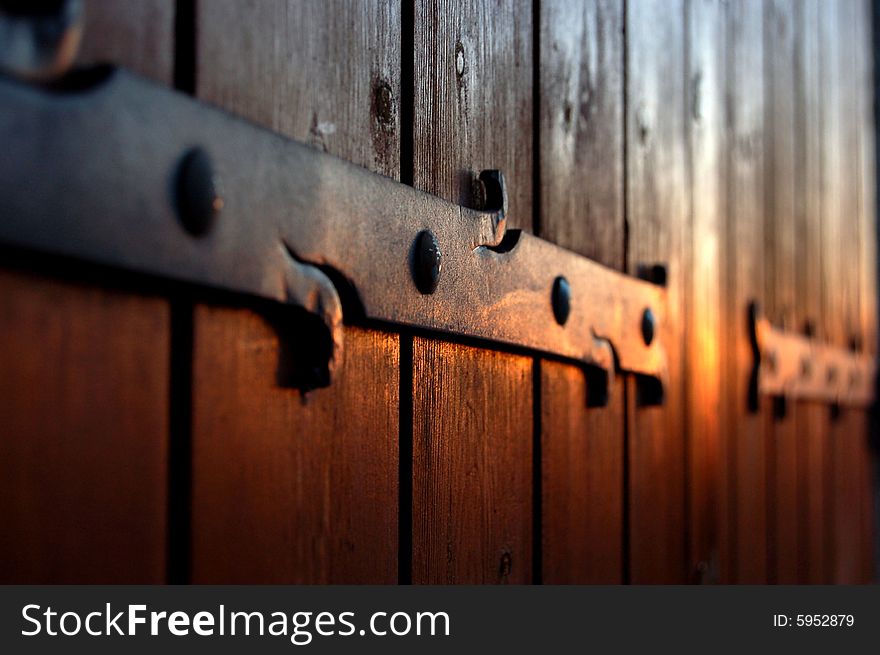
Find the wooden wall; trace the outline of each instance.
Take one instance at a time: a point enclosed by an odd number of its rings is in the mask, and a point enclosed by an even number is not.
[[[109,59],[287,136],[457,203],[473,205],[479,170],[501,168],[509,186],[511,224],[632,275],[655,262],[667,266],[670,306],[662,334],[670,359],[670,383],[662,407],[643,406],[637,379],[617,378],[606,407],[587,407],[592,385],[579,367],[427,334],[346,327],[346,358],[336,383],[306,396],[275,384],[279,335],[256,308],[123,280],[108,284],[108,273],[8,256],[0,278],[0,578],[3,582],[396,583],[850,583],[873,578],[868,413],[805,402],[789,403],[783,416],[769,398],[753,413],[745,398],[752,359],[745,319],[748,302],[758,301],[772,321],[845,347],[874,352],[878,333],[871,0],[419,0],[415,2],[178,0],[114,3],[89,0],[83,63]]]

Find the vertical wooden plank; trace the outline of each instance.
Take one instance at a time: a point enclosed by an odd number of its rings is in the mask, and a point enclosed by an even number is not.
[[[818,332],[821,311],[821,280],[823,249],[821,240],[822,220],[822,95],[824,91],[820,80],[819,19],[819,0],[807,0],[794,6],[796,14],[795,41],[795,106],[802,109],[796,113],[795,134],[795,176],[796,266],[795,327],[817,338],[823,338]],[[826,539],[827,511],[827,408],[820,403],[798,402],[794,408],[794,415],[799,477],[798,493],[799,497],[799,582],[819,584],[826,581],[827,544]]]
[[[630,580],[635,583],[671,583],[685,580],[684,510],[684,446],[682,382],[683,291],[687,274],[683,252],[684,237],[689,216],[686,163],[684,2],[642,0],[626,3],[627,92],[627,199],[629,232],[628,271],[635,274],[641,265],[659,262],[668,266],[668,304],[666,322],[661,328],[669,360],[669,384],[662,407],[640,406],[634,379],[630,381],[628,404],[629,534]]]
[[[623,165],[623,0],[602,0],[579,3],[550,0],[540,3],[540,119],[539,132],[540,154],[540,236],[611,267],[622,269],[624,264]]]
[[[531,581],[532,473],[530,451],[534,437],[531,416],[532,378],[527,361],[518,356],[465,349],[444,342],[416,339],[413,348],[413,582],[452,581],[463,583]],[[481,0],[462,2],[417,2],[414,10],[413,61],[414,80],[413,183],[417,187],[461,204],[475,205],[474,179],[481,169],[494,168],[504,171],[510,199],[509,227],[531,229],[532,39],[531,2],[498,3]],[[421,456],[429,452],[458,454],[452,463]],[[444,385],[431,385],[433,365],[442,367]],[[470,497],[468,490],[474,487],[485,490]],[[430,437],[429,451],[421,441]],[[519,453],[516,459],[504,453]]]
[[[589,409],[586,402],[589,393],[584,373],[576,367],[544,360],[541,364],[542,494],[542,532],[543,582],[547,584],[613,584],[622,582],[623,550],[623,472],[624,380],[618,379],[610,390],[611,398],[607,407]]]
[[[764,236],[763,213],[764,165],[762,148],[764,113],[763,50],[763,8],[759,0],[728,4],[728,95],[730,99],[729,132],[730,151],[726,231],[729,256],[726,260],[724,279],[725,314],[723,348],[725,414],[730,430],[725,452],[728,463],[726,491],[730,508],[727,540],[733,544],[729,561],[722,565],[722,581],[741,583],[762,583],[766,581],[767,524],[765,438],[763,416],[749,409],[748,383],[754,362],[745,311],[750,302],[764,303]]]
[[[460,584],[528,583],[531,578],[531,438],[520,438],[516,426],[531,426],[532,412],[531,391],[532,359],[452,344],[443,344],[417,337],[413,340],[413,404],[416,409],[413,424],[413,582],[433,584]]]
[[[100,284],[63,283],[5,271],[0,282],[0,358],[4,363],[0,412],[0,506],[5,521],[0,533],[0,578],[7,583],[160,583],[165,581],[168,441],[169,305],[160,299],[100,289]],[[173,19],[173,0],[153,0],[134,9],[90,1],[86,7],[86,25],[80,62],[87,63],[97,59],[119,62],[162,83],[171,84]]]
[[[302,398],[298,390],[277,388],[275,374],[281,355],[277,333],[260,317],[245,310],[199,306],[196,313],[194,390],[194,580],[229,583],[386,583],[395,581],[397,464],[396,435],[398,392],[398,336],[351,328],[346,333],[348,352],[333,387]]]
[[[728,542],[722,543],[720,527],[728,516],[727,496],[722,494],[721,451],[724,425],[721,414],[721,262],[725,255],[723,239],[726,203],[727,147],[725,114],[726,70],[726,35],[724,6],[716,0],[692,0],[688,5],[689,53],[687,121],[690,129],[691,193],[692,214],[688,248],[691,255],[690,275],[687,281],[687,378],[686,402],[689,409],[687,429],[688,479],[688,575],[692,581],[714,581],[718,579],[719,559],[727,559]]]
[[[508,228],[532,229],[532,36],[531,3],[524,0],[502,3],[489,0],[439,1],[416,1],[414,20],[414,186],[468,207],[479,203],[474,181],[482,169],[497,169],[503,171],[507,184],[509,203]]]
[[[872,279],[862,272],[861,256],[871,254],[860,247],[853,251],[851,235],[861,233],[861,204],[866,193],[862,190],[862,140],[872,136],[862,134],[864,103],[864,65],[859,62],[866,39],[859,36],[867,14],[860,2],[836,4],[829,25],[829,69],[836,79],[838,90],[832,98],[832,111],[838,122],[834,128],[836,167],[828,171],[834,193],[830,197],[826,215],[830,223],[829,232],[833,240],[827,247],[838,249],[830,272],[837,297],[827,301],[839,311],[835,326],[838,343],[861,349],[862,329],[873,333],[873,321],[869,321],[861,306],[874,307],[876,300],[866,296],[874,291]],[[865,544],[871,521],[871,490],[868,476],[867,415],[863,412],[847,409],[836,421],[832,431],[833,501],[832,535],[833,553],[833,581],[840,583],[861,583],[871,579],[871,556]]]
[[[140,74],[166,84],[171,84],[174,64],[174,22],[175,0],[141,0],[137,2],[112,2],[105,0],[87,0],[84,4],[84,32],[78,60],[83,64],[103,63],[108,62],[133,69]]]
[[[165,580],[168,380],[169,376],[168,304],[160,299],[61,282],[5,270],[0,272],[0,358],[4,369],[0,381],[0,545],[0,579],[4,584],[125,583],[161,583]]]
[[[856,106],[860,171],[859,177],[860,195],[859,199],[860,291],[860,319],[863,347],[869,352],[877,352],[878,338],[877,216],[876,159],[875,84],[874,36],[872,32],[873,0],[864,0],[857,4],[855,19],[856,25],[855,46],[858,54],[856,85],[858,97]]]
[[[858,55],[856,88],[859,95],[857,109],[858,142],[860,159],[859,243],[861,247],[860,260],[860,328],[862,349],[870,353],[878,353],[878,252],[876,144],[875,91],[875,67],[874,2],[864,0],[857,5],[855,12],[856,36],[854,40]],[[880,561],[880,545],[878,532],[880,521],[877,504],[880,499],[880,439],[876,412],[866,420],[870,438],[864,447],[861,471],[864,487],[863,543],[864,581],[878,581],[880,575],[877,566]]]
[[[398,362],[397,338],[347,329],[345,363],[333,385],[300,401],[274,383],[275,364],[261,356],[259,369],[251,358],[278,351],[277,341],[246,310],[218,311],[198,306],[195,315],[195,369],[193,436],[193,579],[202,582],[395,582],[397,562]],[[265,126],[394,178],[399,170],[400,10],[398,2],[374,5],[345,1],[302,3],[278,0],[270,2],[215,2],[198,5],[196,95]]]
[[[795,131],[798,118],[795,114],[795,31],[797,26],[794,3],[785,0],[764,3],[765,113],[765,228],[767,265],[765,313],[772,322],[793,330],[804,321],[803,313],[796,311],[797,271],[795,199],[796,194],[795,155]],[[797,408],[792,404],[783,415],[768,416],[768,453],[771,460],[768,465],[771,476],[769,503],[770,551],[770,581],[793,585],[798,579],[799,541],[798,450],[803,441],[796,430]]]
[[[197,95],[259,124],[390,177],[399,178],[400,9],[397,1],[368,6],[351,0],[334,0],[327,2],[297,2],[288,0],[244,1],[219,0],[199,7],[197,22]]]
[[[540,2],[540,126],[540,217],[537,224],[540,236],[617,269],[623,269],[624,242],[623,189],[623,2],[616,0],[574,4],[557,0]],[[608,407],[587,408],[588,391],[583,370],[551,361],[541,361],[542,577],[543,583],[614,583],[623,580],[623,503],[624,389],[622,378],[611,389]]]

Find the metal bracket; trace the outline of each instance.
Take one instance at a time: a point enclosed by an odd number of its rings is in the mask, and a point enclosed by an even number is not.
[[[229,290],[299,306],[320,317],[339,353],[343,305],[347,321],[368,320],[440,331],[518,347],[597,367],[611,377],[617,369],[647,377],[664,387],[667,365],[662,336],[667,292],[662,286],[627,276],[526,233],[506,229],[506,199],[502,177],[496,172],[483,172],[488,209],[482,212],[452,204],[303,145],[121,70],[106,68],[73,74],[45,87],[0,78],[0,139],[5,151],[0,163],[0,241],[8,246],[59,254],[165,278]],[[326,384],[326,375],[306,386]],[[336,358],[328,354],[328,374]]]
[[[753,409],[757,409],[757,395],[761,394],[788,399],[807,399],[848,406],[865,407],[874,402],[877,365],[875,356],[829,345],[799,334],[784,331],[774,326],[760,314],[756,304],[749,307],[749,319],[754,357],[751,397]]]

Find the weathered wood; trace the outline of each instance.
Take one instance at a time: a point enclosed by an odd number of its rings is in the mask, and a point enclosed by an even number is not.
[[[79,64],[108,63],[132,68],[143,75],[159,82],[170,84],[174,67],[175,0],[140,0],[136,2],[113,2],[105,0],[87,0],[84,4],[84,32],[79,57]]]
[[[413,341],[413,542],[412,581],[421,584],[449,584],[528,583],[532,580],[531,508],[532,444],[532,402],[531,389],[532,359],[415,337]]]
[[[395,582],[397,569],[398,338],[346,329],[346,359],[338,379],[329,389],[316,392],[306,404],[274,384],[275,361],[257,369],[247,357],[250,348],[275,350],[277,343],[246,310],[217,311],[198,306],[195,316],[195,363],[193,453],[193,577],[199,581]],[[400,10],[398,2],[376,5],[348,2],[302,3],[278,1],[254,3],[224,2],[198,5],[196,95],[274,130],[384,174],[399,176]],[[259,476],[250,486],[236,486],[242,475]],[[245,567],[238,556],[254,553],[255,560]],[[249,448],[246,468],[239,466],[243,448]],[[278,465],[283,451],[291,468]],[[235,418],[225,416],[229,406],[236,406]],[[259,541],[253,536],[256,529],[264,533]]]
[[[622,269],[624,264],[623,163],[623,0],[603,0],[581,3],[553,0],[540,3],[540,98],[539,131],[541,183],[539,232],[542,237],[616,269]]]
[[[531,3],[524,0],[500,4],[486,0],[421,2],[416,3],[414,18],[414,99],[413,128],[414,186],[466,206],[479,205],[479,193],[475,178],[483,169],[498,169],[504,173],[509,197],[508,228],[532,229],[532,32]]]
[[[0,358],[4,369],[0,381],[0,565],[0,579],[4,584],[125,583],[161,583],[165,581],[166,542],[167,426],[169,367],[169,313],[166,301],[3,270],[0,274]]]
[[[826,154],[827,195],[825,207],[828,261],[824,277],[827,284],[824,295],[826,318],[833,321],[829,336],[841,345],[863,349],[862,329],[875,334],[874,322],[860,309],[865,295],[874,291],[873,275],[866,275],[861,266],[862,246],[854,247],[853,236],[861,233],[862,174],[865,167],[861,160],[864,119],[864,65],[859,58],[868,54],[856,45],[865,40],[861,23],[866,20],[867,11],[861,3],[833,3],[833,7],[825,7],[823,41],[828,77],[834,80],[834,90],[827,98],[829,120],[834,122],[826,132]],[[867,417],[863,412],[846,411],[832,425],[831,431],[832,581],[855,583],[870,580],[872,556],[864,546],[866,533],[872,529],[870,519],[871,493],[865,463],[869,455],[867,444]],[[871,298],[866,307],[875,308],[875,299]]]
[[[99,289],[95,286],[56,282],[23,274],[3,272],[0,295],[0,358],[4,362],[3,399],[0,403],[0,452],[3,486],[0,492],[4,526],[0,533],[0,575],[5,583],[160,583],[165,581],[167,492],[169,348],[169,307],[162,299]],[[173,1],[155,0],[130,7],[115,3],[88,2],[81,64],[98,60],[120,63],[159,82],[170,84],[172,69]]]
[[[731,511],[728,520],[729,559],[722,564],[721,582],[764,583],[767,575],[766,441],[763,416],[748,409],[748,380],[754,363],[745,314],[751,301],[764,302],[764,237],[763,214],[764,166],[762,145],[764,118],[763,40],[762,3],[755,1],[728,4],[728,71],[727,94],[730,99],[729,132],[729,167],[726,241],[729,247],[723,274],[724,329],[722,347],[724,412],[729,428],[725,452],[727,463],[724,485]],[[761,411],[768,411],[766,402]]]
[[[795,42],[794,92],[793,104],[801,110],[795,112],[794,140],[796,270],[795,279],[795,313],[793,328],[823,338],[816,330],[820,329],[823,244],[821,240],[822,204],[822,136],[823,126],[822,99],[823,87],[820,75],[819,24],[819,0],[807,0],[794,5],[793,35]],[[828,489],[829,459],[827,426],[828,408],[819,403],[798,402],[793,406],[797,447],[796,456],[798,463],[798,581],[804,583],[822,583],[827,581],[828,542]]]
[[[199,96],[259,124],[370,169],[397,179],[399,175],[400,129],[400,9],[398,1],[371,5],[345,0],[326,2],[295,2],[283,0],[244,3],[233,0],[220,0],[199,7],[197,33],[198,38],[196,82]]]
[[[546,584],[612,584],[621,582],[623,569],[623,502],[624,380],[619,378],[610,390],[611,400],[606,408],[588,408],[586,402],[589,391],[583,371],[569,365],[548,361],[541,361],[542,546],[542,581]]]
[[[623,135],[623,2],[604,1],[593,3],[540,2],[540,104],[538,141],[540,145],[540,215],[536,227],[540,236],[617,269],[622,269],[624,252]],[[589,392],[583,371],[556,362],[541,361],[541,452],[542,582],[547,583],[614,583],[623,580],[624,381],[620,379],[611,389],[608,407],[587,408],[586,400]]]
[[[806,318],[796,305],[798,258],[796,250],[796,198],[803,191],[796,186],[795,134],[798,117],[795,112],[795,32],[797,25],[794,4],[785,0],[764,3],[765,112],[764,153],[765,169],[764,204],[767,274],[765,279],[766,301],[763,310],[773,323],[793,329]],[[803,441],[796,429],[796,409],[793,405],[781,416],[769,416],[767,426],[770,479],[769,495],[770,563],[771,581],[792,585],[798,581],[799,536],[798,451]]]
[[[417,339],[413,343],[413,494],[412,581],[472,583],[497,582],[529,582],[532,578],[532,361],[521,357]],[[499,169],[504,173],[509,193],[509,227],[531,229],[532,201],[532,33],[531,4],[522,0],[502,6],[483,0],[463,2],[416,3],[413,18],[413,186],[467,206],[480,203],[474,177],[483,169]]]
[[[627,263],[630,273],[635,274],[643,264],[664,263],[668,268],[668,301],[666,323],[660,328],[669,358],[669,384],[662,407],[640,407],[636,387],[631,379],[628,402],[629,532],[630,580],[635,583],[671,583],[685,580],[684,507],[684,446],[682,382],[683,295],[688,273],[683,248],[688,215],[685,109],[684,105],[685,63],[684,3],[646,0],[626,4],[627,58],[627,203],[629,234]]]
[[[264,319],[246,310],[201,306],[196,311],[193,429],[193,581],[200,583],[391,583],[396,581],[398,337],[371,331],[351,329],[346,332],[348,352],[333,388],[315,391],[304,397],[296,390],[278,388],[276,377],[281,347],[277,333]]]
[[[728,558],[729,542],[721,543],[721,537],[726,536],[720,528],[729,515],[728,496],[722,493],[721,450],[725,426],[721,414],[722,266],[718,264],[727,256],[724,228],[727,193],[727,138],[725,116],[725,96],[727,67],[725,14],[722,2],[697,0],[688,5],[689,45],[688,96],[689,102],[687,122],[690,131],[691,197],[691,222],[686,249],[691,259],[687,284],[686,347],[686,402],[688,407],[687,442],[688,575],[690,581],[710,582],[718,579],[719,558]]]

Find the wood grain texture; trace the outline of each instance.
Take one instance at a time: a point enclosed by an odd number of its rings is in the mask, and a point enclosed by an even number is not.
[[[4,525],[0,533],[0,578],[7,583],[160,583],[166,580],[166,566],[169,351],[169,306],[162,300],[3,271],[0,280],[0,358],[4,362],[3,399],[0,414],[0,466],[4,482],[0,494]],[[90,1],[86,3],[85,29],[79,63],[115,62],[162,83],[170,84],[172,75],[174,3],[170,0],[152,0],[130,4]]]
[[[331,387],[316,393],[304,406],[292,392],[274,385],[275,362],[261,358],[266,368],[255,368],[243,358],[253,348],[275,348],[261,324],[245,310],[217,311],[198,306],[195,316],[196,346],[195,371],[193,575],[200,581],[395,582],[397,573],[398,427],[398,338],[346,328],[346,362]],[[346,1],[304,3],[278,0],[269,2],[214,2],[198,4],[196,95],[276,131],[383,174],[399,176],[400,13],[399,2],[376,5]],[[212,371],[229,372],[229,382],[218,382]],[[235,406],[237,416],[224,420],[228,406]],[[254,554],[254,560],[243,566],[241,554]],[[254,482],[248,487],[235,486],[241,478]]]
[[[767,496],[766,439],[763,415],[750,411],[748,400],[748,382],[753,360],[746,316],[747,306],[752,300],[764,305],[764,161],[762,145],[764,125],[763,34],[762,3],[755,1],[728,4],[728,94],[730,101],[728,204],[726,238],[730,254],[725,260],[723,295],[726,317],[722,342],[723,391],[729,434],[725,448],[727,463],[725,489],[730,507],[727,540],[732,544],[727,561],[722,563],[720,581],[735,583],[762,583],[767,581]]]
[[[860,312],[861,345],[869,352],[876,352],[878,345],[878,321],[877,238],[877,199],[876,142],[874,100],[874,81],[875,77],[874,46],[872,30],[872,2],[865,0],[854,6],[855,33],[853,40],[857,59],[855,80],[857,95],[855,102],[856,123],[859,134],[857,146],[859,157],[859,212]]]
[[[527,582],[532,579],[532,360],[517,356],[415,339],[413,346],[413,583],[445,582],[466,583]],[[482,169],[500,169],[505,175],[509,197],[509,227],[532,229],[532,35],[531,2],[497,3],[484,0],[461,2],[417,2],[414,9],[413,62],[414,79],[413,186],[467,206],[479,203],[472,180]]]
[[[795,246],[795,296],[793,328],[820,338],[822,302],[822,261],[824,248],[821,241],[822,221],[822,176],[823,86],[820,73],[819,22],[819,0],[806,0],[793,6],[794,16],[793,34],[795,54],[793,102],[795,106],[794,122]],[[828,408],[818,403],[796,402],[793,407],[797,448],[795,455],[798,462],[798,582],[819,584],[829,581],[828,506],[829,462]]]
[[[488,351],[416,337],[413,341],[413,582],[419,584],[460,584],[529,583],[532,578],[532,491],[532,408],[531,383],[533,360],[525,357]]]
[[[726,535],[721,529],[731,511],[722,492],[721,452],[726,424],[721,412],[721,397],[722,269],[721,261],[727,255],[724,230],[726,217],[728,145],[725,106],[727,63],[725,12],[723,2],[696,0],[688,5],[689,16],[688,125],[690,130],[691,216],[689,239],[686,249],[690,262],[687,284],[686,347],[686,401],[688,409],[687,437],[688,515],[688,573],[690,582],[712,582],[718,580],[720,560],[729,557],[729,543],[720,539]]]
[[[689,212],[686,147],[684,2],[641,0],[626,4],[627,59],[627,199],[629,234],[628,265],[630,274],[637,273],[641,265],[664,263],[668,270],[668,302],[665,325],[660,327],[669,361],[669,384],[662,407],[639,407],[635,384],[630,384],[628,433],[630,580],[634,583],[671,583],[685,580],[684,505],[684,429],[682,371],[683,295],[687,277],[684,243]]]
[[[797,423],[796,432],[802,442],[797,454],[802,460],[802,504],[801,509],[803,537],[802,542],[803,571],[799,582],[810,584],[827,584],[830,580],[829,563],[831,559],[831,549],[829,527],[830,514],[829,497],[830,475],[829,410],[826,406],[812,403],[798,404],[795,417]]]
[[[873,511],[870,472],[870,458],[867,441],[867,423],[865,413],[857,410],[844,410],[831,427],[832,450],[831,523],[831,547],[832,551],[831,582],[835,584],[863,584],[873,580],[872,543],[870,536]]]
[[[796,132],[801,114],[795,111],[795,73],[797,61],[795,51],[797,20],[794,4],[785,0],[764,3],[765,113],[764,151],[765,171],[765,229],[767,270],[765,280],[766,290],[764,312],[774,323],[796,331],[806,318],[796,305],[798,261],[796,249],[796,200],[803,190],[796,185]],[[804,440],[796,430],[796,408],[793,403],[783,416],[768,416],[767,421],[770,485],[769,489],[770,581],[791,584],[798,582],[799,540],[799,521],[802,517],[799,507],[798,454]]]
[[[193,581],[199,583],[390,583],[396,581],[398,337],[354,328],[346,331],[347,355],[333,387],[302,396],[297,390],[278,388],[275,373],[281,356],[278,336],[262,318],[245,310],[199,306],[196,313],[193,432]]]
[[[162,300],[60,282],[6,270],[0,272],[0,358],[4,369],[0,381],[0,565],[0,580],[6,584],[127,583],[162,583],[165,579],[168,384],[169,380],[168,305]]]
[[[590,3],[540,2],[540,105],[539,124],[541,200],[538,235],[613,268],[622,269],[624,249],[623,132],[623,2],[615,0]],[[587,382],[582,369],[554,362],[541,361],[542,579],[544,583],[617,583],[623,579],[623,551],[624,383],[620,378],[612,389],[608,407],[587,407]]]
[[[615,0],[579,3],[552,0],[540,3],[540,118],[539,132],[541,179],[540,236],[613,268],[622,269],[624,264],[623,119],[623,1]]]
[[[543,562],[542,579],[545,584],[614,584],[622,582],[623,548],[624,380],[620,377],[610,390],[611,398],[608,407],[592,408],[586,405],[588,390],[584,372],[575,366],[545,360],[541,364],[542,550]]]
[[[321,2],[216,0],[199,7],[196,84],[199,96],[254,122],[385,175],[398,179],[400,160],[400,5],[397,1],[368,4],[351,0]]]
[[[119,2],[111,0],[87,0],[84,4],[84,32],[78,63],[84,64],[103,63],[107,62],[130,68],[143,75],[161,83],[170,84],[173,76],[175,5],[174,0],[139,0],[135,2]]]
[[[870,331],[871,323],[864,323],[861,311],[862,297],[871,284],[860,269],[860,248],[852,249],[852,236],[859,234],[862,162],[859,127],[865,122],[858,117],[864,104],[860,98],[863,66],[858,63],[859,52],[857,47],[860,22],[865,14],[858,10],[861,3],[822,3],[820,7],[820,44],[822,59],[821,75],[829,89],[825,95],[825,127],[823,143],[823,210],[822,237],[824,245],[822,301],[828,339],[843,347],[860,345],[862,325]],[[831,558],[830,569],[833,583],[866,581],[869,564],[863,544],[864,534],[871,527],[865,512],[871,501],[867,485],[863,484],[860,472],[865,470],[865,463],[860,460],[869,456],[865,442],[866,416],[854,411],[848,411],[831,423],[830,458]]]
[[[509,198],[508,228],[532,229],[532,7],[527,0],[500,3],[489,0],[436,1],[419,0],[415,5],[414,66],[413,182],[414,186],[462,205],[475,206],[480,203],[475,184],[476,177],[483,169],[499,169],[504,174]]]

